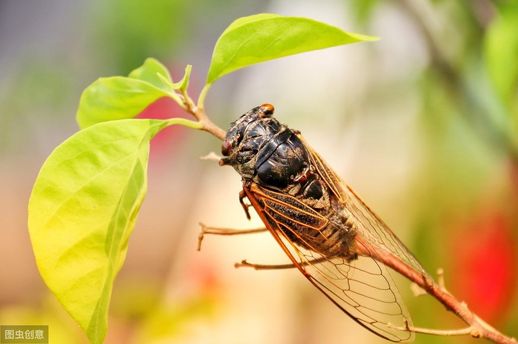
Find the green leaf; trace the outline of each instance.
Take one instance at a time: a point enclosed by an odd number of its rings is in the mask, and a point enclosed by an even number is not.
[[[100,122],[132,118],[141,113],[145,108],[158,99],[165,96],[170,97],[180,103],[182,102],[172,90],[172,81],[166,68],[156,60],[149,57],[142,66],[132,71],[128,77],[115,76],[115,77],[100,78],[86,88],[83,92],[81,96],[76,117],[77,122],[82,129]]]
[[[174,90],[171,86],[173,82],[169,72],[167,68],[157,60],[153,58],[147,58],[142,66],[139,67],[130,72],[129,77],[148,82],[149,83],[167,92],[171,92]]]
[[[174,83],[173,86],[176,89],[178,89],[182,91],[187,91],[188,85],[189,87],[190,78],[192,67],[192,65],[187,65],[185,69],[184,75],[182,79],[178,83]]]
[[[99,79],[85,89],[81,97],[76,119],[81,129],[85,128],[101,122],[132,118],[136,116],[140,113],[148,106],[159,98],[170,95],[168,93],[144,81],[126,77],[110,77]]]
[[[92,343],[102,343],[106,333],[108,309],[114,280],[125,259],[129,237],[133,229],[136,217],[147,190],[147,168],[150,140],[159,130],[174,122],[168,121],[136,119],[104,122],[78,132],[55,149],[44,164],[36,180],[29,203],[29,231],[35,257],[42,278],[64,307],[86,332]]]
[[[485,54],[489,75],[493,84],[499,95],[505,102],[510,102],[515,99],[518,91],[518,3],[511,4],[503,6],[500,10],[499,13],[491,24],[485,39]]]
[[[282,16],[277,14],[258,14],[237,19],[225,30],[218,40],[213,51],[212,59],[207,78],[207,84],[211,84],[216,80],[229,73],[246,66],[282,57],[309,51],[347,44],[356,42],[376,40],[378,38],[346,32],[339,28],[307,18]]]

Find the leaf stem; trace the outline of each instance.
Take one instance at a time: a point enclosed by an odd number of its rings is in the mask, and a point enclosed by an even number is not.
[[[181,106],[196,119],[200,125],[197,129],[203,130],[211,134],[221,140],[224,140],[226,132],[215,124],[210,119],[206,114],[203,107],[203,101],[211,84],[207,84],[203,89],[200,95],[198,103],[202,105],[200,106],[195,104],[188,94],[186,89],[180,89],[182,101],[183,105]]]
[[[179,106],[194,117],[198,121],[192,121],[181,118],[173,118],[168,121],[168,125],[180,125],[194,129],[204,130],[221,140],[224,140],[226,132],[211,121],[204,111],[204,101],[211,84],[206,84],[203,88],[200,94],[197,105],[194,102],[190,97],[187,90],[189,82],[192,66],[187,64],[183,79],[177,83],[173,83],[165,78],[162,74],[157,73],[157,75],[165,84],[169,85],[172,89],[169,95]]]
[[[201,91],[198,100],[197,107],[200,109],[204,110],[204,104],[206,96],[212,84],[209,83],[205,85]]]
[[[172,118],[167,120],[167,126],[176,125],[180,125],[193,129],[202,129],[203,125],[199,122],[198,121],[194,121],[183,118]]]

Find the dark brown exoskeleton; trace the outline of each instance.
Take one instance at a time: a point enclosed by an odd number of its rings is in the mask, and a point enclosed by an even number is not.
[[[248,216],[248,207],[242,199],[247,198],[270,232],[293,263],[306,277],[336,305],[361,325],[380,336],[394,342],[411,341],[414,333],[407,331],[411,321],[397,290],[384,264],[406,275],[415,273],[427,276],[420,264],[385,224],[369,208],[304,141],[300,133],[287,127],[273,117],[274,107],[269,104],[264,104],[251,110],[232,123],[223,143],[221,165],[230,165],[242,176],[243,184],[240,200]],[[244,263],[257,268],[259,265]]]
[[[270,226],[278,226],[291,241],[307,249],[315,249],[324,256],[342,255],[350,260],[354,258],[354,254],[347,254],[355,231],[348,222],[346,213],[335,209],[328,188],[311,161],[311,154],[298,136],[296,132],[281,124],[273,116],[273,107],[269,104],[254,108],[232,124],[223,144],[222,153],[226,156],[221,160],[221,164],[233,166],[242,177],[245,185],[245,195],[247,189],[251,189],[253,184],[260,187],[265,194],[282,202],[269,202],[266,198],[260,205],[272,207],[268,221]],[[281,215],[292,211],[292,206],[298,206],[297,221]],[[311,216],[314,211],[323,216],[327,222],[318,217]],[[293,204],[293,200],[300,200],[303,204]],[[299,235],[307,239],[302,240]]]

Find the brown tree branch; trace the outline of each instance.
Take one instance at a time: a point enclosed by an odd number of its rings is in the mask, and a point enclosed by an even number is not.
[[[195,117],[202,126],[201,130],[207,131],[208,132],[220,140],[224,140],[226,132],[215,124],[210,119],[206,114],[204,110],[201,106],[197,106],[189,96],[186,90],[182,90],[182,94],[181,95],[184,107],[186,111]]]
[[[516,339],[508,337],[498,331],[480,318],[470,310],[465,302],[460,301],[443,287],[434,281],[428,274],[419,272],[414,269],[390,252],[373,246],[368,240],[364,240],[358,235],[356,241],[359,254],[370,257],[386,265],[415,283],[451,311],[455,314],[467,324],[469,328],[458,330],[434,330],[410,327],[407,323],[406,329],[419,333],[442,335],[455,335],[468,334],[475,338],[485,338],[500,344],[514,344],[518,343]]]

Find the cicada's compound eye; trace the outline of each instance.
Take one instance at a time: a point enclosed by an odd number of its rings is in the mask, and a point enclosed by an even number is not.
[[[235,147],[237,146],[241,139],[241,133],[235,129],[238,129],[236,128],[230,128],[232,129],[227,132],[225,139],[222,144],[221,153],[225,156],[230,156]]]
[[[230,153],[232,148],[232,144],[230,140],[225,139],[222,145],[221,152],[224,156],[228,156]]]

